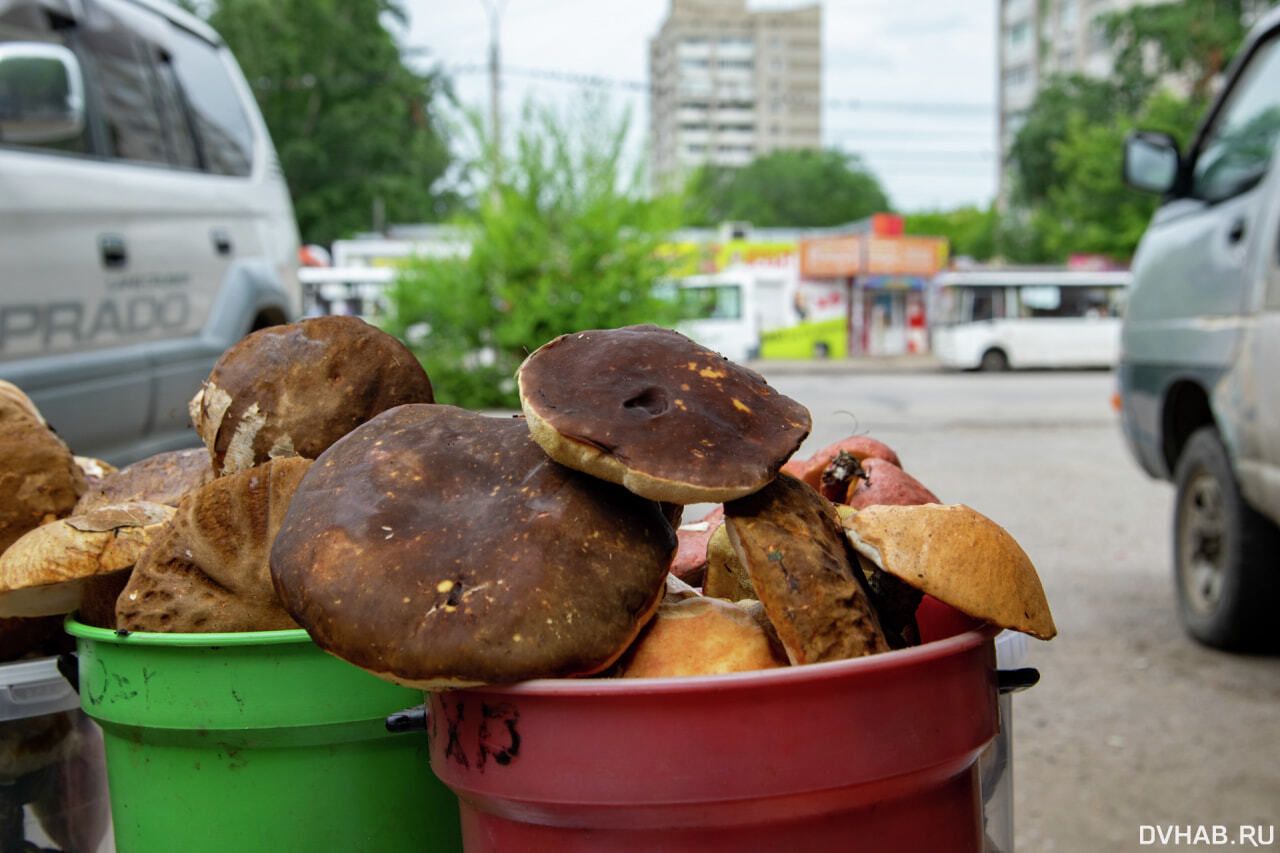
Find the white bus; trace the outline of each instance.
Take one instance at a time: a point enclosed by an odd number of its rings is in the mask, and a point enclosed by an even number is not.
[[[1030,267],[940,272],[931,282],[931,347],[943,365],[963,369],[1002,370],[1013,368],[1110,368],[1116,364],[1119,344],[1120,319],[1131,278],[1129,271],[1079,271],[1060,268]]]

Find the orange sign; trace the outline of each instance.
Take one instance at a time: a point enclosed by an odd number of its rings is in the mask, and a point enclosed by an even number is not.
[[[856,275],[860,269],[863,250],[863,237],[859,235],[837,237],[806,239],[800,240],[800,271],[802,276],[816,278],[829,278]]]
[[[802,276],[817,278],[829,278],[862,275],[899,275],[932,276],[945,264],[948,244],[945,238],[912,236],[883,236],[849,235],[845,236],[809,239],[800,241],[800,271]]]

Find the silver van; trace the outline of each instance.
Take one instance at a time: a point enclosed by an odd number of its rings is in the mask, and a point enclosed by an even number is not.
[[[74,452],[119,463],[199,442],[188,423],[186,404],[223,350],[255,328],[297,319],[302,307],[297,275],[298,231],[278,160],[250,89],[223,41],[206,24],[174,6],[152,0],[0,0],[0,376],[25,389]]]
[[[1280,598],[1280,340],[1280,9],[1259,20],[1227,73],[1226,83],[1184,154],[1167,135],[1137,131],[1126,140],[1123,171],[1129,184],[1164,196],[1134,256],[1132,288],[1122,330],[1118,377],[1124,435],[1137,461],[1152,476],[1172,480],[1177,489],[1173,525],[1174,570],[1179,612],[1189,634],[1208,645],[1237,650],[1276,643],[1275,614]]]

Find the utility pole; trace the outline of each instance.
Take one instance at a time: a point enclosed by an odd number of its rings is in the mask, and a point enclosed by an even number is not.
[[[488,13],[490,30],[489,55],[491,146],[491,190],[496,200],[496,190],[500,174],[501,158],[500,78],[500,65],[499,36],[502,13],[506,0],[482,0]]]

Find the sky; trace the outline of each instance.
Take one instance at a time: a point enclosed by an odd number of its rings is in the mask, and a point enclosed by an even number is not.
[[[859,155],[881,183],[897,212],[948,210],[967,205],[987,206],[995,196],[997,167],[996,110],[995,0],[823,0],[823,108],[821,117],[824,146]],[[489,100],[488,58],[492,8],[499,19],[503,124],[511,126],[526,99],[561,106],[580,94],[583,78],[595,78],[617,112],[630,108],[633,132],[629,147],[642,151],[648,126],[648,47],[669,12],[667,0],[404,0],[409,25],[397,34],[412,60],[428,67],[440,65],[453,80],[461,102],[487,113]],[[806,5],[813,0],[748,0],[748,9],[778,9]]]

